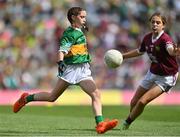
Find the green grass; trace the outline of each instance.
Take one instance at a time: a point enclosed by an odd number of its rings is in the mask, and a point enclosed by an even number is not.
[[[95,131],[95,123],[90,106],[58,106],[48,107],[32,106],[28,106],[22,109],[19,113],[15,114],[12,111],[10,106],[0,106],[0,136],[24,136],[22,137],[29,136],[180,136],[180,106],[147,106],[143,114],[131,125],[130,129],[125,131],[121,130],[121,124],[113,130],[106,133],[102,135],[98,135]],[[128,112],[128,107],[124,106],[104,106],[103,111],[104,115],[109,118],[117,118],[121,120],[125,118]]]

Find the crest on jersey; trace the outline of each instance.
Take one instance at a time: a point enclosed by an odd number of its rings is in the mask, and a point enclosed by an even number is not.
[[[158,51],[160,51],[160,46],[156,45],[158,46],[155,46],[155,50]]]

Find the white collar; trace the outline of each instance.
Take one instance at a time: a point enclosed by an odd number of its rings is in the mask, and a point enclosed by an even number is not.
[[[73,28],[71,25],[70,27],[74,29],[82,32],[83,31],[79,28]]]
[[[165,31],[161,31],[158,35],[157,37],[153,38],[153,34],[152,37],[152,43],[156,42],[164,32]]]
[[[82,32],[83,31],[79,28],[74,28],[77,30]]]

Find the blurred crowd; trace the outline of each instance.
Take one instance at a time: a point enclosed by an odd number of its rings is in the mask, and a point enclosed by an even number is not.
[[[103,88],[134,89],[138,83],[139,83],[149,67],[149,60],[145,54],[141,57],[125,61],[119,68],[112,70],[108,69],[104,64],[103,59],[104,53],[109,49],[117,49],[124,52],[138,47],[144,35],[150,31],[149,23],[148,20],[151,14],[157,11],[164,13],[168,19],[168,22],[166,30],[178,45],[180,42],[180,0],[0,0],[0,89],[30,89],[37,88],[46,89],[53,88],[57,80],[57,66],[56,62],[57,58],[57,51],[59,47],[58,42],[64,30],[69,24],[66,17],[67,11],[71,6],[80,6],[87,10],[88,15],[87,18],[89,27],[89,31],[87,34],[88,47],[93,59],[91,63],[93,76],[99,88]],[[179,90],[180,88],[179,79],[175,89]]]

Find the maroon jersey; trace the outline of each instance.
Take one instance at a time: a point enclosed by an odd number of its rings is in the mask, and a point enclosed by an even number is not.
[[[174,45],[172,40],[169,35],[164,32],[156,41],[152,42],[152,33],[147,34],[144,38],[141,44],[139,51],[141,52],[145,52],[147,53],[149,57],[152,62],[150,67],[150,71],[154,74],[160,75],[162,76],[173,75],[177,73],[178,71],[178,65],[176,60],[176,56],[170,56],[167,50],[167,44],[170,43]]]

